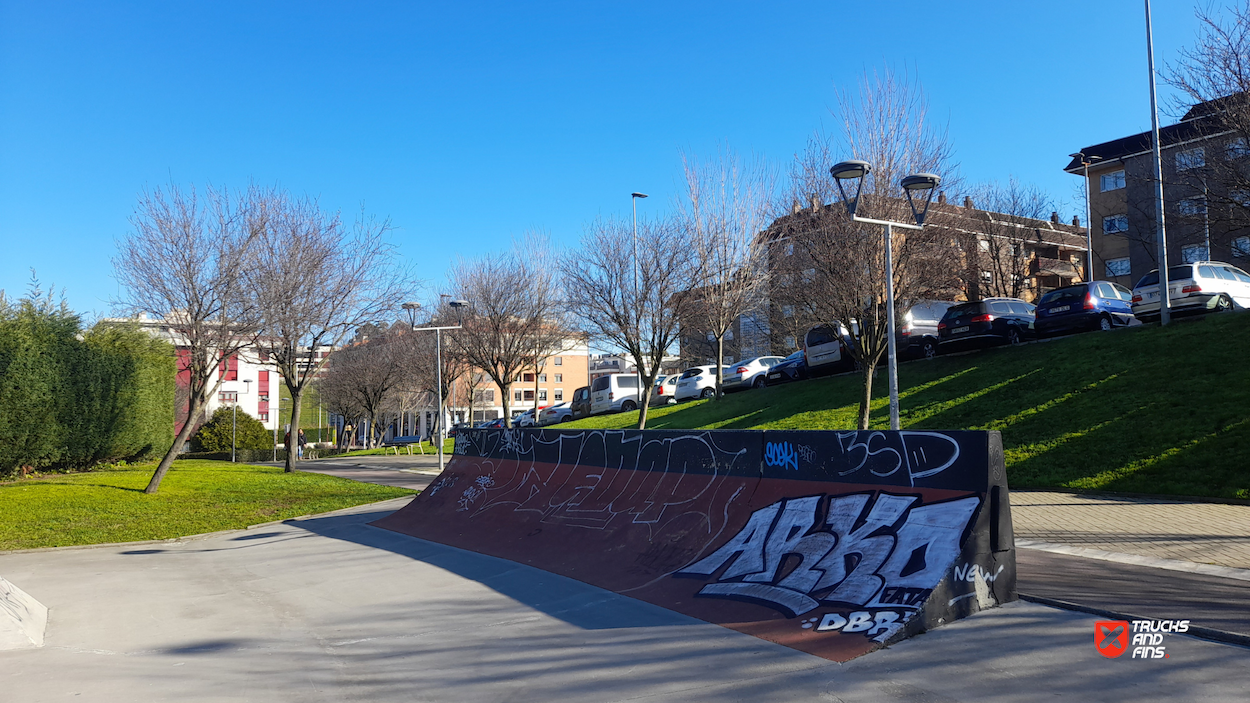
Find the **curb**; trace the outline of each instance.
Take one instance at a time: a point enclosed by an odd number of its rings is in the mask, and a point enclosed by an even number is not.
[[[1014,545],[1019,548],[1124,564],[1244,581],[1250,581],[1250,569],[1155,557],[1106,551],[1095,548],[1059,544],[1023,538],[1017,538]]]
[[[1019,593],[1018,598],[1024,601],[1057,608],[1121,620],[1154,620],[1155,618],[1146,617],[1078,604],[1061,600]],[[1200,639],[1250,648],[1250,635],[1238,633],[1201,626],[1191,624],[1185,634]]]
[[[1187,503],[1199,503],[1246,506],[1250,506],[1250,499],[1226,498],[1215,497],[1160,494],[1128,493],[1067,488],[1043,487],[1018,487],[1019,492],[1055,493],[1098,498],[1140,500],[1153,502],[1182,504]],[[1018,489],[1012,489],[1013,494]],[[1028,507],[1026,504],[1020,507]]]

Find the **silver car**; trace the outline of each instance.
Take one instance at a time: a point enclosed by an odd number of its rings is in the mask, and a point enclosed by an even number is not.
[[[783,361],[785,357],[775,356],[761,356],[727,367],[728,371],[723,379],[724,390],[729,391],[744,390],[752,388],[764,388],[767,384],[767,373],[775,365]]]

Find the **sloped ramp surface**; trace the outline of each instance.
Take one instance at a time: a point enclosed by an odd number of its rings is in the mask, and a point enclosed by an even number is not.
[[[845,661],[894,641],[1015,598],[1015,556],[1000,436],[997,432],[633,431],[547,430],[474,430],[458,435],[455,455],[439,478],[406,507],[373,524],[405,534],[530,565],[836,661]]]
[[[0,576],[0,650],[20,649],[43,646],[48,610],[38,601],[25,592]]]

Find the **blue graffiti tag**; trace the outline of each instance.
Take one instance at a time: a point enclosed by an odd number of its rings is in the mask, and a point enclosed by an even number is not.
[[[764,457],[766,465],[794,470],[798,471],[798,455],[792,444],[788,442],[769,442],[766,446],[765,457]]]

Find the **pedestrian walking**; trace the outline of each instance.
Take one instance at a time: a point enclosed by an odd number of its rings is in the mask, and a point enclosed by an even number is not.
[[[354,429],[351,424],[346,424],[343,429],[342,436],[340,439],[341,448],[346,449],[350,448],[352,435]]]
[[[303,432],[302,428],[298,430],[297,443],[297,459],[302,460],[304,447],[307,443],[304,431]]]

